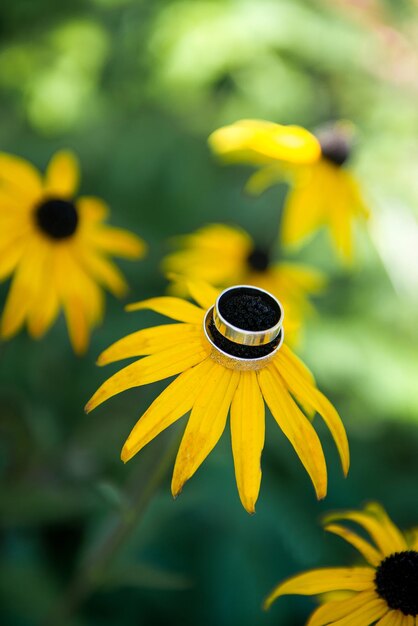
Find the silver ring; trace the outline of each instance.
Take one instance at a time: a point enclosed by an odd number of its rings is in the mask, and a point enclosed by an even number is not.
[[[237,357],[229,354],[217,346],[210,332],[210,325],[213,320],[214,323],[214,312],[215,308],[213,305],[206,313],[203,323],[203,328],[206,338],[210,344],[212,349],[210,355],[212,359],[224,367],[238,371],[256,371],[261,369],[267,365],[273,358],[282,346],[284,339],[284,327],[280,328],[276,338],[278,338],[278,342],[267,355],[255,358],[247,358]]]
[[[227,339],[239,344],[249,346],[258,346],[265,345],[272,342],[278,335],[283,324],[284,314],[283,308],[279,300],[266,290],[256,287],[248,285],[239,285],[223,290],[217,299],[214,307],[213,318],[215,326],[220,333]],[[262,295],[269,300],[277,312],[277,322],[270,328],[258,331],[246,330],[233,325],[223,316],[221,310],[223,301],[227,300],[231,292],[239,290],[246,292],[255,292]]]

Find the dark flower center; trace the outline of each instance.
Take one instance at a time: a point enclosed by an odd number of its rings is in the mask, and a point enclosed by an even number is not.
[[[379,596],[384,599],[389,607],[394,610],[399,610],[405,615],[418,616],[418,552],[411,550],[409,551],[397,552],[384,559],[376,570],[375,582],[376,590]]]
[[[254,289],[254,293],[246,293],[243,289],[239,292],[228,297],[221,298],[219,304],[219,310],[222,316],[231,324],[243,330],[256,331],[261,331],[266,330],[272,327],[278,322],[279,316],[278,311],[273,305],[274,301],[257,294]]]
[[[351,153],[351,143],[349,138],[345,133],[335,130],[331,130],[319,134],[318,138],[320,143],[322,155],[323,157],[338,167],[342,166],[348,159]]]
[[[67,238],[74,234],[77,228],[78,222],[78,214],[75,205],[70,201],[55,198],[51,198],[42,202],[37,208],[35,214],[36,223],[41,230],[50,238],[58,240]]]
[[[257,272],[264,272],[269,267],[270,263],[270,253],[266,249],[255,247],[247,257],[247,264],[250,269]]]

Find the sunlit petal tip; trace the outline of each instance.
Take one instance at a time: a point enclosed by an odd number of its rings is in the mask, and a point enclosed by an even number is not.
[[[94,408],[92,401],[92,399],[90,399],[86,404],[84,407],[84,410],[86,414],[90,413]]]
[[[106,357],[106,351],[102,352],[96,360],[96,365],[101,367],[102,366],[107,365],[109,362]]]
[[[281,595],[280,592],[280,585],[263,601],[262,605],[262,609],[265,611],[269,610],[276,599]]]
[[[129,446],[125,443],[121,451],[121,459],[125,464],[130,460],[132,459],[135,454]]]
[[[181,485],[176,485],[172,484],[171,488],[171,492],[174,499],[177,499],[180,494],[181,494],[184,484],[183,482]]]
[[[78,357],[83,357],[86,353],[88,349],[88,344],[84,343],[78,343],[72,342],[72,346],[75,354]]]
[[[131,254],[137,258],[143,258],[148,252],[149,248],[147,243],[141,238],[131,233],[132,243],[132,250]]]
[[[255,515],[256,511],[255,507],[255,503],[250,503],[244,504],[243,502],[243,505],[246,511],[251,515]]]
[[[327,494],[327,488],[326,485],[323,489],[319,490],[317,490],[316,495],[318,501],[324,500]]]

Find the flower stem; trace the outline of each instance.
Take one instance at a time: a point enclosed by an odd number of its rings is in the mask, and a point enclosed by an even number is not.
[[[138,470],[132,474],[127,490],[126,497],[127,504],[121,513],[110,515],[106,527],[106,531],[98,543],[89,553],[80,569],[61,598],[46,617],[43,626],[64,626],[85,600],[102,585],[105,580],[103,574],[118,552],[120,547],[128,540],[132,532],[137,526],[152,499],[166,475],[168,469],[172,462],[173,454],[177,445],[177,436],[174,447],[172,442],[162,453],[160,459],[149,471],[148,481],[144,482],[144,467],[139,463]]]

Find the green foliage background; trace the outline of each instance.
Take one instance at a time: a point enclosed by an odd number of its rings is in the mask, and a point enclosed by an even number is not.
[[[147,313],[125,314],[122,303],[109,298],[105,324],[95,332],[86,358],[73,356],[62,319],[41,342],[32,342],[25,333],[0,347],[1,511],[0,576],[1,624],[16,626],[43,625],[55,605],[68,607],[68,623],[77,626],[147,626],[173,624],[212,626],[301,625],[314,604],[302,598],[283,598],[266,614],[260,608],[263,597],[282,578],[309,567],[355,562],[356,555],[338,539],[325,535],[318,523],[321,513],[334,508],[358,507],[371,498],[380,500],[401,528],[418,524],[418,333],[418,243],[417,226],[418,96],[417,5],[413,0],[354,3],[347,0],[71,0],[17,0],[0,5],[0,149],[24,156],[43,169],[54,150],[68,146],[79,154],[83,170],[82,191],[103,197],[112,207],[112,222],[145,237],[151,250],[143,263],[121,263],[131,285],[130,301],[163,293],[166,283],[158,268],[170,237],[218,220],[243,225],[262,243],[277,229],[285,188],[277,186],[256,200],[241,191],[249,169],[221,166],[209,155],[206,136],[219,125],[243,117],[259,117],[313,128],[332,119],[351,119],[357,127],[357,148],[352,162],[374,213],[367,232],[358,232],[356,265],[349,273],[336,263],[326,235],[322,232],[297,257],[325,270],[330,279],[328,292],[317,301],[318,313],[308,324],[300,353],[317,375],[319,385],[337,405],[349,431],[353,463],[348,480],[343,479],[329,434],[318,424],[329,462],[330,486],[326,502],[316,503],[309,481],[288,443],[269,419],[261,495],[255,516],[248,516],[239,503],[234,483],[229,432],[174,503],[169,492],[169,470],[152,494],[146,492],[161,460],[179,439],[185,421],[153,443],[125,467],[119,460],[119,451],[133,423],[164,384],[124,393],[86,417],[82,410],[86,400],[112,370],[95,367],[95,357],[116,338],[158,319]],[[72,609],[66,588],[83,565],[103,546],[115,520],[128,518],[131,489],[149,501],[131,536],[109,563],[94,572],[96,589]],[[2,284],[0,298],[3,303],[9,286]]]

